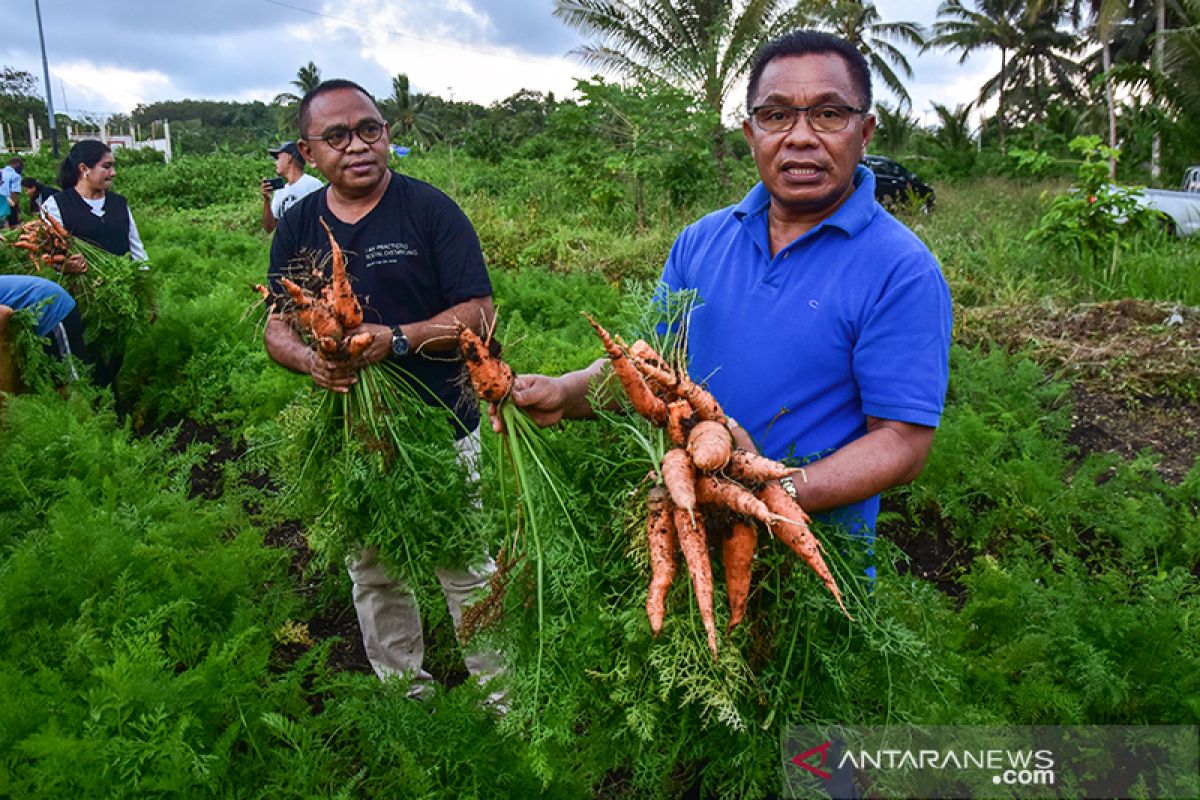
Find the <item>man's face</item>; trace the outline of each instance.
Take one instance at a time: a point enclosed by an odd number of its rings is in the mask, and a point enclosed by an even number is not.
[[[760,176],[774,203],[783,211],[808,215],[830,214],[852,193],[855,168],[876,128],[874,116],[854,113],[844,130],[832,133],[815,132],[806,114],[799,115],[792,129],[773,133],[764,131],[751,120],[743,121],[743,132],[753,153]],[[809,106],[822,103],[859,107],[864,103],[853,82],[847,64],[841,56],[829,53],[780,57],[768,63],[761,75],[752,106],[772,104],[791,106]]]
[[[353,135],[345,148],[339,151],[320,139],[306,138],[298,143],[302,153],[318,169],[334,188],[347,195],[354,196],[366,195],[382,181],[388,178],[387,159],[389,138],[385,129],[384,134],[373,144],[365,144],[357,134]],[[302,132],[305,137],[319,137],[336,128],[356,129],[359,124],[367,121],[382,122],[379,112],[372,101],[360,92],[347,88],[327,91],[314,98],[310,105],[308,130]]]
[[[275,174],[281,176],[286,176],[292,159],[291,155],[282,151],[275,156]]]

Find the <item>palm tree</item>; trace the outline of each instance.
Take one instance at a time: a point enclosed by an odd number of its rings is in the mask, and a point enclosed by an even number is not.
[[[379,103],[385,118],[390,118],[393,138],[410,141],[424,149],[428,149],[441,135],[436,123],[426,109],[426,95],[411,95],[409,79],[405,73],[400,73],[392,78],[392,95]]]
[[[1178,0],[1179,24],[1176,28],[1163,30],[1158,36],[1162,39],[1163,58],[1162,63],[1162,82],[1169,92],[1169,98],[1178,110],[1200,120],[1200,0]]]
[[[925,45],[925,32],[919,24],[905,21],[885,23],[873,3],[860,0],[823,0],[815,11],[815,24],[837,34],[854,44],[867,60],[872,70],[900,100],[902,105],[911,107],[911,99],[894,67],[910,80],[913,76],[913,71],[907,58],[895,44],[906,43],[920,48]]]
[[[1021,38],[1020,21],[1023,14],[1022,0],[984,0],[976,3],[976,11],[963,6],[962,0],[946,0],[938,7],[937,20],[933,26],[932,35],[924,49],[939,47],[962,52],[958,63],[962,63],[975,51],[990,47],[999,48],[1001,57],[1000,72],[988,82],[999,92],[997,116],[1001,154],[1005,154],[1005,117],[1007,110],[1006,98],[1008,65],[1008,54],[1020,46]],[[983,103],[985,99],[982,90],[978,102]]]
[[[748,0],[736,3],[725,0],[555,0],[554,14],[570,26],[595,39],[574,51],[586,64],[636,79],[655,79],[694,93],[717,114],[718,121],[713,133],[714,150],[721,167],[722,180],[728,180],[723,165],[725,155],[724,130],[720,120],[731,91],[750,68],[755,52],[764,39],[785,29],[799,27],[806,20],[800,4],[778,0]]]
[[[289,106],[299,103],[305,94],[321,83],[320,69],[311,61],[298,69],[296,79],[290,82],[295,87],[298,93],[283,92],[275,96],[272,101],[272,105],[283,106]]]
[[[1088,0],[1088,12],[1094,23],[1094,33],[1101,46],[1102,59],[1108,127],[1108,143],[1111,148],[1117,148],[1117,124],[1112,75],[1112,40],[1114,30],[1118,23],[1128,16],[1131,10],[1128,0]],[[1109,158],[1109,179],[1115,181],[1117,165],[1115,156]]]
[[[918,126],[917,121],[908,115],[899,103],[895,108],[883,102],[878,102],[875,107],[875,114],[878,121],[878,126],[872,140],[872,144],[878,147],[880,151],[890,155],[895,155],[909,143]]]
[[[1029,119],[1041,121],[1046,103],[1056,95],[1070,98],[1076,95],[1078,83],[1083,71],[1077,56],[1082,47],[1081,42],[1070,32],[1059,28],[1060,11],[1055,8],[1048,8],[1036,14],[1027,14],[1022,23],[1022,42],[1013,54],[1011,63],[1014,94],[1029,108]]]

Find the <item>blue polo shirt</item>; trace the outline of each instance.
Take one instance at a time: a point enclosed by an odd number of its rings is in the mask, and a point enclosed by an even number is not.
[[[76,307],[76,302],[66,290],[52,281],[35,276],[21,275],[0,275],[0,304],[18,310],[31,307],[38,307],[38,319],[36,331],[39,336],[46,336]]]
[[[685,229],[675,241],[663,273],[663,283],[671,290],[695,289],[698,298],[687,329],[691,376],[705,383],[725,409],[759,443],[765,455],[802,464],[821,459],[866,433],[867,416],[936,427],[946,393],[952,317],[949,290],[935,258],[921,241],[874,200],[875,175],[859,165],[854,178],[855,191],[834,214],[772,256],[768,226],[769,194],[760,182],[738,205],[712,213]],[[860,534],[872,534],[880,503],[879,496],[818,516]]]

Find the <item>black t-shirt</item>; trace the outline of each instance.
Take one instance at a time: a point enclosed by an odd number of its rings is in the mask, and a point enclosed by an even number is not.
[[[280,221],[272,240],[269,275],[274,292],[282,290],[277,281],[291,269],[310,269],[314,255],[323,261],[331,249],[320,219],[324,219],[344,252],[351,281],[363,307],[365,322],[391,326],[426,320],[452,306],[474,298],[490,296],[492,289],[477,235],[465,214],[447,195],[427,183],[393,172],[386,192],[374,209],[355,224],[346,224],[331,214],[327,204],[328,186],[301,199]],[[471,397],[460,361],[448,361],[449,354],[444,352],[430,359],[414,354],[392,360],[423,382],[441,401],[454,410],[468,432],[474,430],[479,421],[478,407]]]

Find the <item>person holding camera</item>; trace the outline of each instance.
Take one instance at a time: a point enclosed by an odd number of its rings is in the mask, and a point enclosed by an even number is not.
[[[273,233],[276,228],[278,221],[291,206],[310,193],[323,187],[322,182],[304,171],[305,161],[295,141],[287,141],[275,148],[267,150],[269,154],[275,158],[275,170],[277,177],[263,179],[260,185],[263,202],[261,222],[265,232]]]

